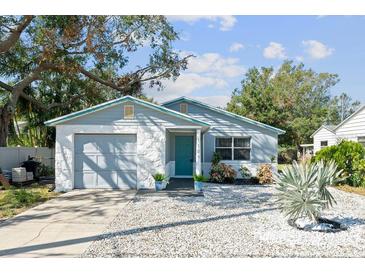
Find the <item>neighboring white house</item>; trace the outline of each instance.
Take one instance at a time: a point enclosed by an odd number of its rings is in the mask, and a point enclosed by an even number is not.
[[[162,172],[171,177],[192,177],[193,173],[208,175],[211,160],[214,152],[220,154],[224,162],[230,164],[237,170],[244,163],[254,175],[259,164],[270,163],[277,158],[278,135],[285,132],[273,127],[188,98],[183,97],[167,102],[161,106],[129,96],[125,96],[96,106],[48,121],[47,125],[56,127],[55,167],[56,181],[56,191],[67,190],[78,188],[117,188],[121,189],[138,188],[150,188],[154,187],[152,175],[157,172]]]
[[[344,139],[359,142],[365,146],[365,104],[357,109],[354,113],[347,118],[338,125],[337,126],[331,125],[323,125],[310,136],[313,138],[313,147],[314,153],[325,147],[337,144],[339,142]]]

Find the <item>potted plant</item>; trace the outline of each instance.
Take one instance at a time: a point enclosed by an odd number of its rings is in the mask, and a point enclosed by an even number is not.
[[[194,181],[194,187],[195,191],[200,192],[204,191],[203,190],[203,182],[206,182],[207,180],[207,178],[202,175],[196,174],[195,173],[193,177]]]
[[[162,190],[166,188],[167,182],[166,183],[167,176],[161,173],[155,173],[153,176],[153,177],[155,181],[155,187],[156,191]]]

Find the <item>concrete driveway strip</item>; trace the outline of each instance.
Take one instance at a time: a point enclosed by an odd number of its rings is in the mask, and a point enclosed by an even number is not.
[[[93,241],[98,238],[123,207],[134,198],[136,192],[132,190],[125,191],[107,190],[74,190],[38,206],[28,210],[12,218],[0,223],[0,257],[79,257]]]

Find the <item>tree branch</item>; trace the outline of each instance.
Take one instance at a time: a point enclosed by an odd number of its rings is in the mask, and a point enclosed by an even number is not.
[[[104,80],[96,75],[88,71],[81,67],[79,67],[79,72],[89,78],[106,86],[108,86],[112,88],[122,92],[125,91],[124,88],[119,87],[118,85],[112,82],[105,80]]]
[[[3,41],[0,42],[0,53],[4,53],[11,49],[11,47],[13,47],[19,39],[21,34],[24,30],[31,22],[33,20],[34,16],[28,15],[26,16],[25,16],[16,28],[10,31],[10,35]]]
[[[0,82],[0,87],[3,88],[3,89],[8,91],[11,92],[13,91],[13,87],[12,87],[9,85],[1,81]]]
[[[54,103],[48,104],[46,105],[35,98],[23,92],[21,92],[20,95],[21,97],[37,106],[39,108],[44,110],[48,110],[57,107],[63,107],[68,105],[74,102],[82,97],[82,95],[78,95],[73,97],[69,100],[66,102],[58,103]]]

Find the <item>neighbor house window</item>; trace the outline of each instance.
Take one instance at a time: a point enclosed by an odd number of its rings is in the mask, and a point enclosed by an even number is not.
[[[251,142],[251,138],[249,137],[224,137],[220,138],[216,138],[215,149],[216,152],[221,156],[222,160],[250,160]]]
[[[328,146],[328,141],[321,141],[320,143],[320,147],[323,148]]]
[[[365,148],[365,136],[360,136],[356,139],[358,139],[358,143],[362,144]]]
[[[183,113],[187,114],[188,112],[188,105],[185,103],[181,103],[180,106],[180,112]]]
[[[134,119],[134,106],[132,105],[125,105],[124,108],[124,119]]]

